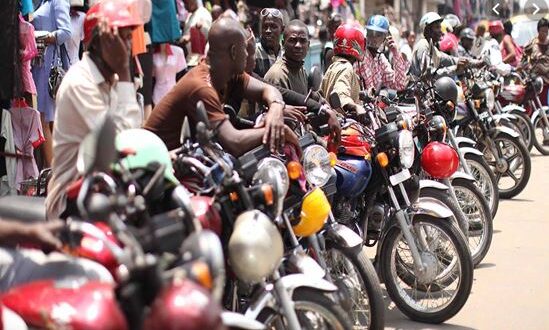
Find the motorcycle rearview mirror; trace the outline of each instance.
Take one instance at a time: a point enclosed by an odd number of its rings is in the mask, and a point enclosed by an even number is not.
[[[321,83],[322,79],[322,75],[320,70],[318,66],[317,67],[316,65],[312,67],[310,72],[308,76],[308,81],[309,89],[313,90],[314,91],[318,91],[320,88]]]
[[[209,130],[210,126],[210,125],[206,109],[205,108],[203,101],[199,100],[201,101],[198,101],[196,106],[197,116],[198,121],[204,123],[204,124]]]
[[[117,153],[115,145],[116,127],[111,116],[106,115],[99,125],[88,134],[82,142],[79,148],[77,159],[77,170],[82,175],[86,175],[93,171],[104,171],[108,170],[113,162],[116,161]]]
[[[184,142],[191,138],[190,123],[189,125],[188,117],[186,116],[182,125],[180,137],[180,143],[182,146]]]
[[[339,96],[336,92],[332,92],[329,97],[329,102],[332,108],[337,109],[341,108],[341,101]]]

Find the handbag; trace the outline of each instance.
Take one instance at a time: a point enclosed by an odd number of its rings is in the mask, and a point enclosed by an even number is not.
[[[50,97],[55,100],[57,92],[62,81],[67,71],[64,68],[62,59],[64,55],[68,58],[68,54],[64,45],[61,46],[54,48],[54,53],[53,55],[54,61],[51,68],[49,73],[48,84],[48,90]],[[56,58],[57,49],[60,49],[60,56]]]

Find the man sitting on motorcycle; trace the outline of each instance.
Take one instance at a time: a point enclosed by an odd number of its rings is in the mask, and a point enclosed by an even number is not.
[[[246,33],[238,21],[231,18],[223,17],[214,22],[208,36],[209,48],[206,60],[188,72],[164,98],[157,105],[146,123],[145,128],[157,134],[171,150],[180,146],[179,140],[181,128],[185,117],[189,118],[192,131],[198,120],[196,109],[197,101],[203,101],[210,121],[217,132],[217,137],[225,150],[233,155],[238,156],[264,143],[274,152],[284,145],[285,141],[298,145],[297,136],[283,123],[283,111],[285,104],[280,93],[277,89],[254,78],[244,72],[247,58],[246,43]],[[222,105],[228,99],[240,95],[249,100],[265,103],[269,108],[265,117],[255,128],[238,130],[227,120]]]
[[[350,24],[342,24],[336,31],[334,37],[334,55],[332,63],[328,68],[321,83],[321,90],[324,96],[329,97],[334,91],[339,97],[342,109],[346,112],[364,113],[364,109],[360,102],[359,95],[361,88],[360,80],[354,68],[353,64],[362,59],[365,45],[364,33],[362,32],[361,28]]]
[[[460,33],[460,42],[458,46],[458,54],[460,57],[473,58],[473,56],[471,52],[475,38],[475,36],[474,31],[470,28],[464,28]]]
[[[424,39],[418,41],[415,47],[412,58],[412,63],[410,69],[410,74],[419,77],[422,73],[422,60],[425,53],[430,60],[429,63],[433,66],[433,59],[438,57],[439,61],[437,72],[437,76],[453,75],[469,63],[475,66],[479,66],[483,64],[483,61],[471,60],[461,57],[459,58],[451,56],[442,52],[437,49],[438,42],[441,40],[442,34],[441,23],[443,19],[441,16],[434,12],[428,12],[420,19],[420,26],[423,30]],[[435,47],[431,48],[431,41]]]
[[[529,61],[523,65],[525,69],[535,75],[542,77],[544,81],[544,88],[540,96],[541,101],[543,105],[547,105],[548,100],[549,76],[549,20],[542,18],[539,21],[537,26],[538,36],[531,41],[524,49],[524,59]]]
[[[366,49],[362,61],[357,63],[357,71],[363,82],[365,90],[369,91],[372,89],[377,90],[382,86],[387,88],[394,89],[399,91],[404,89],[407,85],[408,80],[406,74],[409,67],[409,62],[400,53],[396,44],[389,33],[389,20],[385,17],[381,15],[375,15],[370,17],[366,26]],[[380,50],[386,41],[392,55],[394,70],[384,54]]]
[[[72,205],[66,205],[65,191],[69,183],[77,179],[78,175],[76,164],[79,146],[89,132],[97,126],[108,112],[112,116],[116,125],[119,130],[141,127],[143,115],[137,102],[136,91],[130,75],[130,63],[132,30],[143,23],[147,20],[134,14],[136,9],[132,7],[136,1],[122,0],[116,2],[98,3],[90,8],[84,22],[84,42],[87,48],[81,60],[69,69],[59,88],[56,101],[56,116],[53,136],[54,156],[52,166],[52,177],[50,181],[46,203],[49,218],[58,218],[64,210],[70,214],[74,211]]]
[[[292,20],[286,27],[283,36],[284,55],[273,64],[265,76],[265,81],[273,85],[285,88],[303,95],[307,95],[309,90],[307,75],[303,65],[309,49],[309,38],[307,26],[299,20]],[[328,123],[334,134],[336,141],[339,140],[340,128],[335,112],[328,108],[325,109],[329,116]],[[310,98],[321,102],[321,97],[318,93],[312,92]],[[304,122],[305,118],[302,112],[294,116],[298,119]],[[295,108],[295,111],[306,111],[305,107]]]

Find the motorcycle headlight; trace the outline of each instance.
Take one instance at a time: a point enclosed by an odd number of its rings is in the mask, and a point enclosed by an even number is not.
[[[407,130],[401,130],[399,136],[399,156],[401,165],[405,168],[409,168],[413,165],[414,159],[414,144],[412,132]]]
[[[258,167],[258,171],[254,175],[252,180],[256,183],[270,184],[275,189],[277,196],[275,203],[275,209],[277,217],[282,212],[283,202],[289,187],[289,179],[286,167],[284,165],[279,159],[268,157],[260,161]]]
[[[485,90],[485,95],[486,105],[489,110],[493,110],[495,106],[495,98],[494,91],[490,88]]]
[[[543,79],[539,76],[535,79],[534,83],[534,87],[536,92],[536,94],[540,94],[542,92],[543,88]]]
[[[320,145],[314,145],[307,148],[304,153],[303,160],[303,166],[306,178],[309,183],[314,186],[321,187],[325,185],[329,181],[331,174],[330,157],[328,151]]]

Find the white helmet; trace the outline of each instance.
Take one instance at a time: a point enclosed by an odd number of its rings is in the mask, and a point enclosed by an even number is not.
[[[442,21],[443,19],[438,13],[434,12],[429,12],[425,14],[424,14],[421,19],[419,24],[420,28],[421,31],[424,32],[425,28],[431,24],[436,22],[438,21]]]
[[[457,27],[461,25],[461,21],[460,21],[459,17],[454,14],[449,14],[444,17],[444,22],[445,22],[447,26],[447,30],[450,32],[453,32]]]

